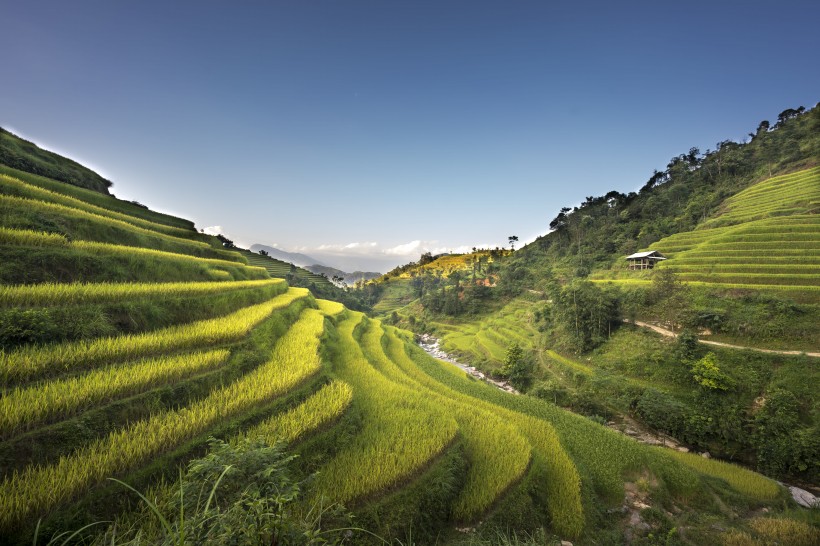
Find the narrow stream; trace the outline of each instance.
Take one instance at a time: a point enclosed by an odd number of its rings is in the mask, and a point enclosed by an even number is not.
[[[453,358],[440,348],[440,340],[429,334],[422,334],[417,337],[417,344],[430,355],[435,358],[453,365],[464,371],[475,378],[482,380],[506,392],[514,394],[520,394],[517,390],[508,383],[504,381],[493,379],[474,367],[459,362]]]

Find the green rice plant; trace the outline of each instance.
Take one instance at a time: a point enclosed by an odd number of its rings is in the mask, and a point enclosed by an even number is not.
[[[453,516],[460,521],[474,521],[488,510],[525,472],[530,460],[530,445],[516,428],[488,408],[453,393],[437,391],[406,372],[399,364],[400,360],[406,358],[402,351],[402,343],[392,333],[386,332],[376,323],[372,323],[362,337],[361,344],[368,359],[374,367],[388,379],[419,392],[457,420],[465,451],[471,462],[464,486],[453,508]]]
[[[145,391],[156,385],[169,383],[213,369],[223,364],[229,356],[229,350],[215,350],[154,359],[112,366],[92,371],[84,375],[40,383],[30,387],[11,389],[0,398],[0,437],[7,437],[53,420],[67,418],[81,410],[113,399]]]
[[[87,203],[93,204],[108,210],[121,212],[131,216],[143,218],[153,222],[190,230],[194,230],[194,223],[188,220],[157,212],[131,202],[118,199],[113,196],[107,195],[91,190],[30,173],[14,169],[5,165],[0,164],[0,173],[22,180],[28,184],[73,197]]]
[[[10,352],[0,352],[0,365],[5,383],[24,381],[47,375],[52,375],[67,371],[93,367],[101,363],[108,363],[197,347],[206,347],[239,340],[274,311],[288,306],[295,301],[310,296],[307,289],[290,288],[286,293],[277,296],[266,302],[248,307],[222,317],[185,324],[146,333],[88,340],[41,347],[26,347]]]
[[[142,247],[149,247],[196,256],[229,259],[245,263],[244,258],[237,253],[216,249],[207,243],[164,234],[133,225],[126,222],[58,204],[43,201],[0,194],[0,216],[5,226],[20,229],[28,229],[36,226],[45,218],[59,218],[63,225],[67,225],[74,238],[107,242],[115,241]]]
[[[17,307],[34,306],[74,305],[109,302],[140,298],[168,298],[201,296],[221,292],[277,285],[281,286],[280,294],[288,288],[282,279],[265,279],[263,280],[206,282],[148,283],[72,283],[68,284],[50,283],[16,286],[0,286],[0,306],[12,306]]]
[[[552,426],[557,434],[560,445],[572,459],[595,490],[611,503],[620,505],[624,493],[623,484],[625,474],[647,466],[659,475],[667,478],[676,490],[691,492],[696,487],[697,479],[694,472],[688,472],[660,458],[646,448],[627,437],[591,421],[533,397],[512,395],[481,382],[470,380],[465,373],[454,366],[436,361],[408,340],[404,345],[405,352],[422,374],[454,391],[508,410],[516,414],[523,414],[537,419],[533,426]],[[552,518],[557,521],[564,521],[568,529],[578,528],[582,511],[580,507],[580,492],[570,486],[563,488],[569,499],[558,503],[563,506],[572,506],[577,503],[580,508],[569,510]],[[577,472],[560,476],[574,484]]]
[[[351,502],[382,492],[421,470],[453,442],[458,429],[455,420],[442,409],[423,397],[419,392],[388,380],[372,368],[354,337],[354,329],[365,319],[361,313],[351,313],[336,326],[339,334],[337,358],[334,362],[334,373],[354,389],[354,402],[361,412],[364,424],[359,434],[327,463],[315,481],[316,497],[324,495],[340,502]]]
[[[21,180],[0,173],[0,193],[10,195],[59,204],[72,208],[122,221],[143,228],[173,236],[186,238],[199,237],[198,233],[194,230],[160,224],[147,220],[104,208],[67,195],[29,184]]]
[[[795,212],[806,211],[811,207],[811,202],[820,198],[820,166],[789,174],[773,177],[753,185],[727,199],[724,204],[725,210],[721,215],[711,220],[707,221],[705,225],[719,225],[737,223],[764,216],[787,212]]]
[[[820,287],[820,273],[797,273],[781,274],[759,273],[731,273],[713,272],[701,274],[695,273],[686,273],[684,272],[679,275],[680,280],[691,281],[699,281],[715,283],[734,283],[752,285],[760,284],[769,285],[802,286],[816,286]]]
[[[271,444],[281,440],[289,443],[298,440],[308,433],[324,426],[336,419],[348,408],[353,398],[353,391],[351,387],[342,381],[332,381],[299,405],[283,413],[275,415],[242,434],[236,439],[258,437]]]
[[[513,450],[515,436],[482,438],[476,434],[489,424],[495,434],[499,430],[493,420],[487,421],[486,414],[501,419],[505,426],[510,426],[526,439],[534,453],[545,467],[549,477],[548,483],[544,484],[549,496],[548,509],[556,530],[567,536],[576,536],[580,534],[584,521],[580,492],[580,477],[573,463],[561,446],[560,442],[551,425],[545,421],[504,408],[453,389],[422,371],[417,365],[419,359],[435,366],[435,360],[417,350],[411,359],[407,352],[408,344],[400,342],[397,329],[388,329],[387,353],[391,361],[416,382],[438,395],[443,404],[449,404],[464,420],[458,420],[465,438],[471,438],[471,433],[481,440],[476,452],[476,460],[489,464],[468,475],[468,480],[453,512],[464,519],[470,520],[480,516],[487,508],[487,493],[481,490],[481,484],[487,482],[487,478],[498,472],[497,464],[518,468],[523,473],[524,468],[518,465],[529,458],[524,451],[517,449],[507,455],[508,461],[497,461],[498,455],[487,455],[488,444],[491,452]],[[442,373],[453,379],[464,379],[464,374],[451,365],[443,363]],[[490,488],[493,495],[499,495],[504,489]]]
[[[30,230],[22,230],[0,227],[0,245],[35,246],[64,246],[68,245],[68,241],[63,235]]]
[[[175,282],[268,279],[269,275],[264,269],[224,260],[201,258],[143,248],[81,241],[74,241],[62,246],[30,246],[0,245],[0,284],[16,285],[55,282],[60,283],[83,282]]]
[[[67,501],[110,476],[120,474],[149,461],[168,449],[205,432],[224,420],[251,410],[287,392],[318,372],[321,367],[318,350],[324,322],[323,315],[316,309],[305,309],[298,320],[277,342],[269,361],[233,383],[220,388],[189,406],[175,411],[166,411],[129,425],[66,456],[50,466],[31,466],[0,483],[0,529],[7,528],[50,510],[57,504]]]
[[[792,263],[758,264],[742,263],[743,264],[710,263],[698,263],[694,264],[688,261],[686,265],[672,265],[664,267],[678,274],[690,273],[699,274],[709,274],[713,273],[724,274],[740,274],[744,275],[749,274],[781,275],[802,274],[812,273],[818,271],[818,264],[796,264]]]
[[[684,453],[672,450],[662,450],[663,454],[683,463],[701,473],[724,480],[734,489],[743,494],[758,500],[772,500],[780,495],[782,488],[773,480],[762,475],[733,464],[713,459],[709,459],[690,453]]]

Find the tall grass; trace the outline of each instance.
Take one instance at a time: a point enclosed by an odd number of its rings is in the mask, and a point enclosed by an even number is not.
[[[274,311],[288,306],[295,301],[310,296],[306,289],[290,288],[286,293],[275,297],[266,302],[248,307],[222,317],[185,324],[146,333],[81,341],[41,347],[25,347],[8,353],[0,351],[0,369],[5,383],[24,381],[47,375],[54,375],[71,370],[93,367],[102,363],[108,363],[193,348],[200,348],[239,340]]]
[[[206,397],[181,410],[158,413],[145,420],[139,421],[90,444],[50,466],[31,466],[0,483],[0,528],[7,528],[48,511],[56,505],[68,500],[109,476],[119,474],[146,462],[164,451],[206,431],[227,418],[241,414],[286,392],[320,370],[318,351],[324,320],[319,310],[305,309],[299,319],[276,344],[269,361],[237,381],[216,390]]]

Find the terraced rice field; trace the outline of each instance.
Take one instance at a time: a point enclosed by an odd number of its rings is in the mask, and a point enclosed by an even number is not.
[[[0,224],[0,254],[62,270],[74,282],[0,284],[0,309],[27,312],[173,298],[186,302],[219,294],[231,299],[248,290],[259,290],[262,297],[218,313],[209,308],[205,317],[137,333],[100,334],[74,341],[24,344],[0,353],[0,536],[8,542],[30,544],[34,528],[42,517],[44,530],[55,531],[68,521],[110,520],[129,505],[106,481],[115,476],[144,490],[175,474],[176,466],[196,457],[211,435],[233,441],[254,436],[271,443],[284,438],[296,449],[329,441],[328,453],[311,453],[320,471],[305,496],[345,502],[353,511],[364,511],[383,502],[422,502],[401,499],[402,492],[435,493],[412,489],[437,471],[455,492],[442,510],[448,524],[475,523],[503,512],[505,505],[527,499],[532,519],[571,540],[583,534],[595,494],[620,507],[624,473],[649,466],[675,486],[677,495],[693,490],[701,473],[719,478],[754,498],[770,498],[779,491],[756,474],[649,451],[602,428],[535,399],[508,395],[472,381],[454,367],[432,359],[416,347],[410,334],[348,310],[337,302],[317,301],[309,291],[269,277],[278,263],[246,252],[248,262],[191,234],[170,235],[190,228],[184,223],[116,202],[107,210],[108,199],[39,179],[31,188],[7,180],[6,189],[25,192],[27,197],[3,196],[26,209],[18,217],[37,225],[40,210],[56,217],[89,219],[83,230],[115,225],[145,243],[172,236],[190,248],[209,247],[225,260],[83,239],[70,234]],[[442,324],[450,343],[499,364],[510,342],[532,347],[537,336],[530,324],[535,303],[522,298],[463,330]],[[88,263],[105,265],[118,282],[100,276]],[[444,464],[453,457],[462,458],[459,471]],[[176,282],[160,282],[171,274]]]
[[[670,258],[658,266],[675,272],[681,280],[704,285],[788,291],[803,300],[820,301],[820,192],[820,168],[813,168],[762,181],[726,200],[719,214],[701,224],[696,230],[672,235],[653,244],[651,248]],[[626,278],[613,282],[629,282]]]
[[[537,343],[538,333],[535,328],[533,314],[538,304],[521,297],[509,303],[486,318],[454,324],[439,322],[434,324],[441,341],[441,347],[449,353],[466,356],[471,363],[496,368],[503,364],[508,348],[516,342],[524,349],[533,349]]]
[[[289,263],[268,256],[264,256],[247,250],[241,250],[240,252],[247,260],[250,265],[263,268],[269,273],[271,277],[280,278],[286,277],[290,272],[297,276],[297,277],[306,281],[316,283],[317,285],[330,284],[329,280],[321,275],[313,273],[303,268],[293,266]]]

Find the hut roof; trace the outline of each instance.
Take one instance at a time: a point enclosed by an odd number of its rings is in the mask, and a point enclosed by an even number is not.
[[[657,251],[645,251],[643,252],[638,252],[626,257],[627,260],[633,259],[650,258],[658,260],[663,260],[668,259]]]

